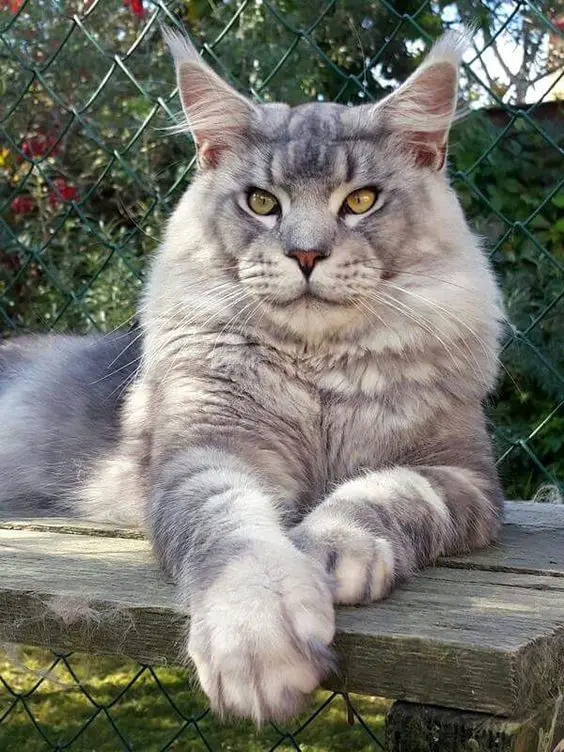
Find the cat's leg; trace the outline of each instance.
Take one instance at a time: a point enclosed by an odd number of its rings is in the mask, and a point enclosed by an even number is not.
[[[408,577],[413,571],[432,563],[441,555],[472,550],[484,546],[496,538],[501,523],[502,502],[494,471],[483,475],[473,470],[452,466],[429,466],[407,467],[400,466],[365,474],[340,485],[290,533],[298,547],[324,566],[334,579],[334,599],[336,603],[349,604],[365,603],[385,597],[395,585]]]
[[[253,718],[258,722],[292,716],[332,667],[330,644],[334,634],[334,614],[331,592],[325,572],[292,544],[283,530],[284,504],[267,492],[242,461],[221,450],[202,448],[178,452],[161,464],[153,489],[148,521],[155,549],[164,565],[179,584],[181,597],[189,610],[191,618],[188,653],[196,667],[201,684],[215,710]]]

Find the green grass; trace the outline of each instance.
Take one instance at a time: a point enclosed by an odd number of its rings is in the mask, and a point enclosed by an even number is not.
[[[131,661],[119,658],[74,654],[68,659],[68,668],[63,661],[48,671],[55,659],[51,651],[35,648],[20,648],[16,656],[0,655],[0,742],[2,752],[34,752],[69,748],[75,752],[116,752],[127,749],[149,752],[165,749],[175,752],[200,752],[206,749],[251,752],[274,749],[284,752],[299,749],[303,752],[365,752],[381,748],[371,735],[383,740],[383,716],[387,703],[379,698],[350,696],[351,704],[370,732],[357,719],[349,726],[347,708],[343,696],[336,696],[303,729],[298,730],[316,710],[333,696],[327,692],[316,692],[310,711],[285,729],[276,729],[270,725],[259,731],[248,722],[221,723],[206,711],[205,697],[195,688],[188,672],[175,668],[155,667],[152,672]],[[295,745],[289,737],[283,738],[286,732],[295,732]],[[184,720],[199,719],[195,725]],[[17,700],[9,689],[20,695]],[[30,713],[41,731],[34,726]],[[78,682],[90,696],[90,701]]]

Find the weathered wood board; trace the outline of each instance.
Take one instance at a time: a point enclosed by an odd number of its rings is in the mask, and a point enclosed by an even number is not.
[[[517,503],[509,505],[502,543],[471,556],[445,559],[439,567],[427,570],[382,602],[367,607],[338,609],[336,642],[341,674],[329,683],[346,689],[420,703],[511,716],[525,714],[564,689],[564,506]],[[175,587],[164,579],[153,560],[148,544],[136,531],[115,531],[111,527],[66,520],[4,520],[0,520],[0,641],[45,645],[57,649],[76,649],[125,655],[146,662],[160,663],[180,661],[188,617],[175,602]]]
[[[401,702],[395,702],[388,712],[386,719],[386,749],[390,752],[553,752],[564,752],[564,748],[555,747],[564,730],[564,708],[561,698],[554,698],[527,718],[510,719],[476,713]]]

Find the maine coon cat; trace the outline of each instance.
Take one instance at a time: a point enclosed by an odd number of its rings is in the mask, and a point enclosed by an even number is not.
[[[11,509],[37,503],[44,510],[145,525],[162,566],[173,575],[192,620],[186,649],[214,709],[261,720],[291,716],[330,670],[335,604],[362,604],[386,597],[394,586],[441,555],[473,549],[496,539],[502,515],[502,501],[481,404],[495,382],[501,315],[495,282],[478,242],[468,228],[445,169],[447,136],[455,109],[461,39],[450,33],[437,43],[424,63],[397,91],[379,103],[352,107],[315,103],[290,108],[283,104],[255,105],[233,90],[206,66],[186,39],[167,31],[186,118],[199,149],[199,172],[169,221],[142,300],[140,331],[103,337],[52,337],[16,340],[0,348],[0,504]]]

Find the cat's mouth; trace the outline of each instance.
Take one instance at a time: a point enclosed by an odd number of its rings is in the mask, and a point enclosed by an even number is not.
[[[280,308],[288,308],[288,307],[301,305],[312,308],[325,306],[338,307],[342,307],[343,303],[340,301],[332,299],[311,290],[312,289],[308,289],[291,299],[284,300],[276,299],[271,301],[274,306]]]

